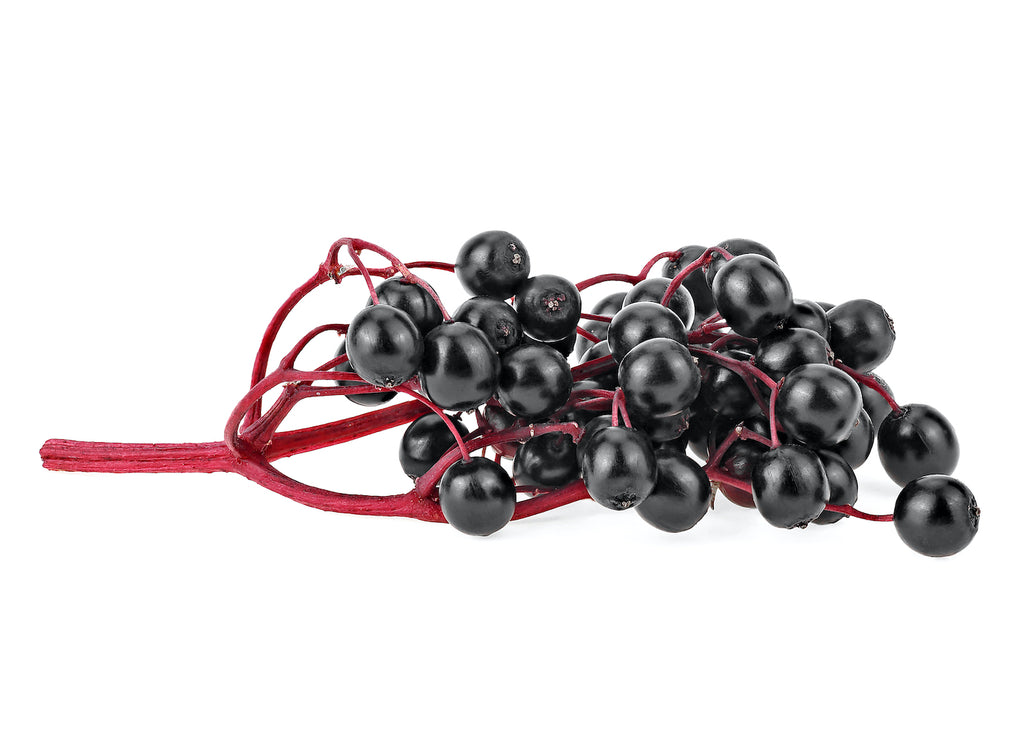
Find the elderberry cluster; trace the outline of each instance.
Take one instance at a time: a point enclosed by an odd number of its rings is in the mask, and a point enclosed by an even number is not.
[[[706,515],[717,489],[736,504],[756,508],[770,524],[784,528],[832,524],[848,515],[886,520],[853,510],[859,492],[856,473],[877,443],[882,466],[900,488],[892,518],[902,540],[922,554],[944,557],[964,549],[977,532],[979,511],[972,491],[951,476],[959,457],[959,442],[947,418],[927,404],[897,405],[887,384],[873,372],[894,348],[894,322],[879,304],[861,298],[836,305],[794,298],[790,284],[770,249],[750,240],[729,240],[713,248],[685,247],[666,256],[660,278],[645,272],[628,290],[603,298],[585,315],[578,286],[558,275],[531,275],[531,258],[520,240],[507,232],[489,231],[471,238],[459,251],[454,271],[470,296],[447,321],[432,291],[400,274],[379,283],[367,304],[353,319],[337,354],[348,358],[334,369],[353,373],[378,391],[347,396],[364,407],[391,401],[398,386],[416,387],[436,410],[409,424],[398,453],[404,472],[416,479],[447,462],[435,493],[446,521],[462,532],[488,536],[513,518],[519,492],[539,496],[581,482],[595,502],[614,510],[633,509],[652,526],[668,532],[686,531]],[[463,440],[523,427],[558,426],[522,441],[494,442],[495,460],[468,454]],[[462,421],[470,413],[478,424],[472,433]],[[500,456],[513,460],[511,476],[500,464]]]

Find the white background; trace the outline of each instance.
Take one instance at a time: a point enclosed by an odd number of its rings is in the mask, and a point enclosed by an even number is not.
[[[3,486],[0,503],[0,728],[10,732],[566,730],[950,731],[1010,729],[1019,695],[1020,619],[1019,343],[1022,187],[1021,28],[1012,3],[866,3],[700,4],[418,4],[204,4],[10,3],[0,17],[4,357]],[[980,534],[962,555],[939,561],[910,552],[889,525],[847,520],[837,526],[785,532],[724,501],[693,530],[677,536],[658,533],[636,517],[580,503],[479,540],[418,521],[330,515],[300,506],[233,475],[98,475],[45,473],[36,452],[46,437],[133,441],[215,441],[246,383],[262,330],[279,303],[314,271],[335,237],[362,236],[409,258],[451,259],[468,236],[494,227],[515,232],[530,250],[535,270],[578,278],[613,270],[636,271],[648,256],[664,249],[748,236],[773,248],[800,297],[837,301],[863,296],[883,303],[898,324],[897,348],[880,371],[902,400],[934,404],[956,424],[963,450],[957,476],[973,488],[983,509]],[[396,463],[397,431],[279,464],[297,477],[339,490],[393,493],[408,486]],[[354,282],[320,291],[289,321],[285,344],[314,324],[350,318],[366,296]],[[861,473],[861,508],[889,512],[897,492],[873,458]],[[295,424],[352,410],[337,398],[295,415]],[[433,277],[453,309],[461,296],[453,277]]]

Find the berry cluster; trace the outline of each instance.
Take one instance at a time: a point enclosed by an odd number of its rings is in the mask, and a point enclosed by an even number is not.
[[[426,261],[405,264],[383,249],[361,240],[338,240],[316,275],[284,303],[268,329],[254,366],[252,387],[230,417],[223,442],[204,444],[103,444],[50,440],[40,452],[48,469],[93,471],[235,471],[297,501],[326,510],[445,521],[466,534],[489,535],[514,520],[588,497],[613,511],[634,508],[647,523],[666,532],[686,531],[705,515],[718,491],[739,505],[755,508],[772,526],[791,528],[834,523],[846,516],[894,523],[900,537],[917,552],[939,557],[962,551],[977,533],[979,510],[971,490],[950,476],[959,458],[958,439],[947,418],[927,404],[898,405],[886,383],[873,372],[890,354],[896,333],[885,309],[868,299],[832,304],[796,299],[772,251],[750,240],[730,240],[712,248],[688,247],[654,256],[637,275],[605,274],[575,284],[557,275],[532,275],[530,255],[520,240],[506,232],[490,230],[464,243],[454,264]],[[338,494],[303,484],[278,472],[269,462],[406,423],[398,460],[416,485],[410,493],[388,496]],[[349,324],[327,324],[311,330],[268,375],[269,350],[286,315],[313,287],[352,276],[365,280],[370,298]],[[290,433],[276,430],[293,405],[303,398],[340,393],[373,413]],[[865,462],[876,443],[883,468],[901,489],[892,515],[870,515],[854,508],[859,491],[855,469]],[[425,268],[454,272],[470,296],[451,316],[432,287],[412,270]],[[335,358],[313,371],[296,370],[295,359],[316,335],[332,331],[344,335]],[[580,291],[613,280],[630,288],[602,299],[585,314]],[[385,257],[390,267],[370,269],[361,260],[367,251]],[[279,384],[285,388],[264,414],[262,396]],[[400,394],[414,398],[412,403],[380,407]],[[343,248],[355,266],[339,265]],[[661,262],[661,278],[650,275]],[[500,463],[511,459],[511,475]]]

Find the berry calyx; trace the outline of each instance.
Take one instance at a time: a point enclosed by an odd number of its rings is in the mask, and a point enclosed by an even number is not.
[[[574,284],[564,278],[554,275],[540,275],[527,279],[516,294],[515,308],[525,333],[541,342],[553,342],[570,338],[569,354],[575,344],[575,335],[582,311],[582,303],[580,295]]]

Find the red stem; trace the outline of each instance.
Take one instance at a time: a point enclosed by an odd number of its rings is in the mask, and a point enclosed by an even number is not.
[[[638,276],[614,273],[596,276],[588,279],[576,284],[577,291],[582,291],[595,285],[606,282],[626,282],[635,285],[644,279]]]
[[[447,427],[454,437],[456,445],[462,455],[463,460],[468,462],[470,459],[470,453],[467,449],[462,437],[452,421],[442,409],[427,398],[407,387],[402,385],[395,387],[395,391],[408,395],[427,406],[437,415],[442,419]]]
[[[347,249],[357,268],[363,277],[369,292],[373,304],[378,306],[379,302],[378,295],[371,279],[369,272],[359,256],[353,243],[349,243]]]
[[[863,512],[849,505],[838,505],[826,504],[825,511],[830,511],[860,519],[879,522],[893,522],[893,514],[878,515]],[[725,484],[752,495],[749,482],[738,479],[718,469],[705,466],[705,472],[711,481]]]
[[[444,321],[451,321],[451,317],[433,287],[423,279],[411,272],[408,266],[391,253],[383,248],[374,244],[359,240],[354,240],[359,250],[366,250],[377,253],[386,259],[403,274],[405,280],[423,287],[439,307]]]
[[[676,255],[676,251],[666,251],[659,254],[649,260],[642,269],[639,274],[641,279],[646,279],[653,268],[657,263],[664,259],[673,259]]]
[[[834,366],[851,376],[856,381],[869,387],[879,393],[896,413],[903,409],[895,400],[893,396],[874,378],[854,370],[844,364],[840,360],[834,359]]]
[[[771,448],[775,448],[781,446],[781,441],[779,440],[776,413],[776,404],[779,391],[778,383],[771,391],[769,405],[769,411],[768,418],[770,429]]]
[[[580,427],[575,423],[559,423],[555,424],[532,425],[524,427],[513,428],[498,432],[491,431],[485,435],[469,440],[466,445],[470,453],[479,449],[503,443],[512,443],[526,440],[535,436],[555,432],[561,432],[570,435],[574,442],[578,442],[582,432]],[[433,490],[447,469],[461,458],[458,448],[452,448],[447,452],[426,472],[416,482],[416,492],[422,496],[428,496]]]
[[[694,261],[679,271],[670,282],[662,299],[661,303],[664,307],[668,305],[672,296],[681,285],[683,280],[698,269],[703,268],[711,259],[715,253],[720,253],[727,262],[734,256],[726,250],[716,246],[708,248],[704,253]]]

